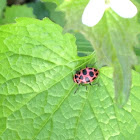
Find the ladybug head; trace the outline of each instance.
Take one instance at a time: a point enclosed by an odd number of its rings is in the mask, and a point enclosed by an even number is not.
[[[78,74],[75,74],[73,78],[73,81],[78,84],[80,84],[80,82]]]

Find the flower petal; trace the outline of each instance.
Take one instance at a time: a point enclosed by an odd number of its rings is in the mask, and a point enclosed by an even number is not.
[[[103,15],[105,10],[105,1],[103,0],[90,0],[85,9],[84,10],[82,17],[82,23],[90,27],[94,26],[95,25],[99,22]]]
[[[129,0],[111,0],[110,2],[110,6],[116,13],[122,17],[126,18],[130,18],[134,17],[137,13],[137,9],[135,5]]]

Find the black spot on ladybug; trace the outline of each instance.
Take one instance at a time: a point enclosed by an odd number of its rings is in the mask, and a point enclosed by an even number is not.
[[[96,76],[98,76],[98,73],[96,73]]]
[[[87,76],[85,79],[86,82],[90,82],[89,78]]]
[[[79,80],[76,80],[77,83],[79,83]]]
[[[75,79],[79,78],[77,77],[79,76],[75,75]]]
[[[94,68],[89,68],[87,69],[92,70]]]
[[[91,71],[90,70],[89,74],[92,78],[94,75],[95,74]]]
[[[98,69],[94,69],[95,73],[97,70]]]
[[[82,75],[78,78],[82,80],[83,80],[83,76]]]
[[[95,77],[93,78],[91,79],[93,80],[97,78]]]
[[[82,71],[83,75],[86,75],[87,73],[86,69],[85,69]]]

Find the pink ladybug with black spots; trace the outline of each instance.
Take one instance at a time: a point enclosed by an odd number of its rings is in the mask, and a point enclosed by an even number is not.
[[[92,82],[98,77],[99,71],[95,68],[87,67],[77,72],[76,73],[73,78],[73,81],[79,85],[82,84],[90,84],[91,86],[91,82]],[[75,92],[76,94],[77,89]]]

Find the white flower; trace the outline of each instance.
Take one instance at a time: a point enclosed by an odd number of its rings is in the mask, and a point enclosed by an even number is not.
[[[95,25],[99,22],[103,15],[105,10],[110,7],[113,10],[119,15],[124,18],[131,18],[136,15],[137,11],[137,9],[135,5],[129,0],[90,0],[85,9],[84,10],[82,17],[82,23],[90,27]]]

